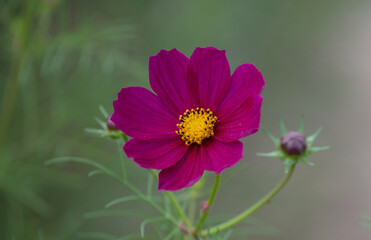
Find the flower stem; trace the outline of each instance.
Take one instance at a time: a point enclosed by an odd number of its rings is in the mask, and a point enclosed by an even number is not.
[[[177,213],[182,221],[190,232],[191,232],[192,226],[180,205],[178,201],[172,192],[166,191],[164,191],[164,192],[174,207]],[[158,178],[156,174],[153,170],[150,169],[149,171],[158,182]]]
[[[126,140],[122,141],[122,139],[118,139],[117,138],[116,143],[118,149],[120,160],[122,175],[124,181],[126,181],[127,177],[125,163],[125,159],[122,148],[123,143],[126,143]]]
[[[240,214],[229,220],[225,222],[215,226],[209,229],[203,230],[201,233],[202,236],[211,235],[225,230],[239,223],[256,211],[266,204],[268,202],[284,187],[292,175],[294,171],[295,167],[295,163],[290,168],[284,179],[273,189],[266,195],[253,205]]]
[[[166,213],[160,206],[145,195],[142,192],[132,185],[125,180],[121,182],[132,190],[137,196],[150,205],[160,213],[166,218],[172,222],[176,225],[178,224],[177,222],[171,215],[167,214]]]
[[[165,191],[165,193],[170,200],[174,207],[177,213],[182,221],[189,230],[191,229],[191,224],[188,219],[181,207],[178,201],[174,195],[171,192]]]
[[[221,175],[217,174],[216,175],[213,188],[208,201],[208,206],[211,207],[211,205],[212,205],[218,189],[219,188],[220,180],[220,176]],[[195,231],[196,233],[199,232],[205,220],[208,215],[210,208],[205,211],[204,211],[199,220],[196,226]]]

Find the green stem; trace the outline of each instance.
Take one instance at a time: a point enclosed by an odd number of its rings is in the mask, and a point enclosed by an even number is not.
[[[123,140],[126,141],[124,142],[123,143],[121,139],[117,139],[116,142],[117,147],[118,149],[120,160],[122,175],[122,176],[125,182],[127,178],[125,163],[125,158],[123,153],[124,153],[123,149],[122,148],[123,145],[127,140]]]
[[[164,191],[164,192],[174,207],[177,213],[182,221],[190,232],[191,232],[192,226],[184,212],[175,196],[174,196],[172,192],[166,191]],[[154,178],[158,181],[158,178],[156,174],[153,170],[149,170],[150,174],[152,174]]]
[[[213,203],[215,197],[218,189],[219,188],[220,180],[220,176],[221,175],[217,174],[216,175],[213,188],[209,198],[208,203],[209,209],[208,209],[205,211],[204,211],[199,220],[196,226],[195,233],[199,232],[205,220],[208,215],[210,208]]]
[[[115,174],[113,175],[115,179],[119,181],[121,183],[126,186],[137,195],[137,196],[150,205],[166,218],[172,222],[176,225],[178,225],[178,223],[174,217],[166,213],[160,206],[134,186],[132,185],[128,182],[124,163],[124,157],[122,149],[118,147],[118,149],[120,156],[123,178],[120,177]],[[121,146],[120,141],[116,141],[117,145],[118,146]],[[124,141],[126,142],[127,141],[127,137],[125,135]],[[151,173],[155,174],[152,172],[151,172]]]
[[[129,183],[125,180],[123,181],[119,181],[125,185],[135,193],[141,199],[149,204],[161,214],[166,218],[168,219],[176,225],[178,225],[178,222],[172,216],[168,214],[156,203],[151,199],[150,199],[138,189]]]
[[[203,230],[201,233],[202,236],[211,235],[225,230],[239,223],[270,201],[286,184],[292,175],[294,171],[295,167],[295,164],[290,167],[289,171],[283,180],[273,189],[266,195],[253,205],[240,214],[229,220],[225,222],[215,226],[209,229]]]
[[[172,192],[165,191],[165,193],[170,200],[174,207],[176,211],[180,218],[187,228],[190,233],[192,229],[192,228],[191,224],[188,219],[184,212],[175,196],[172,193]]]

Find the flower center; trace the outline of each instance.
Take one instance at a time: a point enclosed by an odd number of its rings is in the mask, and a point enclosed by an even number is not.
[[[181,135],[186,145],[191,145],[189,144],[196,143],[201,144],[202,140],[214,135],[214,125],[217,119],[217,117],[213,115],[212,111],[208,108],[206,111],[202,108],[195,108],[197,109],[186,110],[183,115],[178,116],[181,123],[177,124],[179,130],[175,132],[179,135]]]

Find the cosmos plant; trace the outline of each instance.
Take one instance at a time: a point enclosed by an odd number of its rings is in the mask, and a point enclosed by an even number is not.
[[[229,64],[224,51],[209,46],[208,48],[197,48],[189,58],[174,48],[169,51],[163,50],[149,59],[149,78],[151,87],[154,93],[142,87],[124,87],[118,94],[118,99],[113,102],[114,111],[111,117],[101,108],[107,122],[99,121],[103,129],[87,129],[88,132],[115,139],[119,147],[123,148],[127,158],[121,157],[122,175],[96,162],[81,158],[66,157],[49,160],[47,164],[72,161],[89,164],[98,168],[89,174],[104,173],[114,178],[129,188],[135,194],[111,201],[106,207],[110,207],[120,202],[138,199],[145,201],[158,211],[160,216],[144,220],[140,228],[141,237],[144,238],[144,225],[164,221],[171,223],[171,227],[167,230],[164,239],[174,239],[184,236],[190,239],[227,239],[230,229],[248,217],[272,199],[285,185],[292,175],[297,163],[301,162],[312,165],[307,159],[312,153],[327,149],[327,147],[312,147],[313,143],[321,129],[309,137],[305,137],[303,119],[298,131],[288,131],[281,122],[282,136],[280,140],[266,130],[267,134],[275,144],[276,151],[257,155],[277,158],[283,161],[285,168],[285,177],[275,188],[254,204],[239,214],[214,226],[203,227],[217,193],[223,170],[235,166],[243,157],[243,143],[239,140],[258,131],[260,126],[262,99],[260,95],[265,84],[262,74],[253,64],[242,64],[231,74]],[[187,204],[182,204],[176,192],[188,190],[192,193],[199,191],[205,171],[214,172],[215,181],[207,201],[202,201],[197,222],[186,213]],[[142,168],[147,169],[150,179],[146,194],[129,181],[125,162],[131,158]],[[156,202],[151,195],[152,181],[158,181],[158,191],[166,197],[163,203]],[[183,199],[186,203],[196,199]],[[173,210],[169,210],[169,205],[173,205]],[[219,238],[224,232],[223,238]]]

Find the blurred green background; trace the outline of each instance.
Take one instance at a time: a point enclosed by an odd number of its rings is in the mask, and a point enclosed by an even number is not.
[[[59,156],[79,156],[93,159],[103,164],[116,167],[118,155],[114,142],[91,136],[83,131],[85,127],[99,127],[93,117],[101,115],[97,106],[102,105],[111,113],[112,102],[120,88],[133,85],[149,87],[147,65],[149,56],[157,54],[158,50],[176,48],[189,56],[196,47],[212,46],[226,50],[232,71],[241,63],[253,63],[261,70],[266,81],[261,124],[279,136],[278,121],[283,120],[289,129],[297,129],[302,113],[306,118],[306,133],[311,134],[321,125],[325,128],[315,144],[320,146],[331,145],[330,150],[313,155],[314,167],[300,165],[286,188],[268,205],[254,215],[279,231],[271,236],[252,236],[248,239],[370,239],[371,233],[362,223],[362,216],[371,215],[371,162],[369,151],[371,114],[370,110],[371,66],[371,1],[334,0],[322,1],[268,0],[264,1],[222,0],[161,1],[37,0],[0,0],[0,220],[0,239],[94,239],[80,232],[97,231],[119,236],[139,232],[140,221],[132,216],[84,220],[84,212],[102,209],[111,199],[126,195],[127,189],[105,176],[86,177],[91,168],[77,164],[66,164],[44,167],[44,161]],[[224,171],[225,179],[211,214],[229,214],[238,213],[273,187],[283,174],[283,166],[279,160],[258,158],[255,153],[273,151],[273,143],[261,131],[245,139],[245,157],[236,168]],[[130,177],[141,186],[147,181],[145,172],[129,161]],[[148,210],[144,204],[128,203],[128,207]]]

